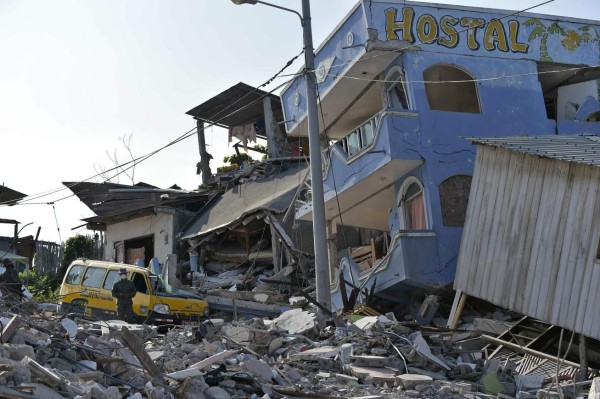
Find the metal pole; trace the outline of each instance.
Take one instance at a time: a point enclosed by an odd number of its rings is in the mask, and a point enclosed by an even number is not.
[[[318,116],[316,84],[312,35],[310,7],[309,0],[302,0],[302,20],[306,76],[306,88],[308,123],[312,196],[313,226],[313,232],[315,256],[316,284],[317,301],[327,310],[331,311],[330,280],[326,233],[326,224],[324,202],[324,194],[322,176],[322,166]],[[325,313],[320,309],[320,313],[323,317]]]

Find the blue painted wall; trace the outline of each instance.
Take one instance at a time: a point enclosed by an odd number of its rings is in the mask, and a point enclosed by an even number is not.
[[[334,65],[330,73],[343,74],[349,60],[361,55],[360,48],[345,48],[348,32],[353,32],[356,44],[366,41],[366,26],[377,28],[380,40],[406,39],[404,28],[397,29],[403,17],[411,15],[410,33],[422,50],[404,52],[385,72],[396,66],[404,68],[412,105],[413,116],[387,116],[383,121],[373,150],[381,152],[363,155],[348,163],[334,151],[330,166],[335,173],[328,172],[324,183],[326,199],[335,195],[333,181],[334,175],[338,192],[350,189],[354,183],[367,177],[390,159],[422,159],[424,163],[396,182],[394,186],[396,194],[407,177],[416,176],[423,183],[429,224],[436,237],[401,239],[401,250],[395,256],[402,256],[403,275],[417,284],[448,283],[453,280],[463,227],[443,226],[438,186],[449,177],[462,174],[472,175],[476,149],[464,138],[493,136],[600,133],[600,123],[562,121],[558,124],[547,117],[537,66],[538,61],[594,65],[600,64],[600,24],[587,21],[562,20],[536,15],[527,15],[495,21],[496,30],[477,29],[469,42],[468,31],[460,32],[453,48],[436,41],[428,44],[419,41],[419,29],[422,39],[435,24],[440,28],[443,17],[456,18],[458,27],[462,18],[480,18],[487,23],[507,13],[456,7],[441,8],[428,5],[390,1],[386,2],[367,2],[356,8],[318,53],[316,63],[335,56]],[[480,114],[438,111],[430,110],[426,95],[423,73],[429,67],[441,63],[456,65],[476,78],[481,110]],[[281,93],[286,119],[300,120],[306,109],[303,78],[299,78]],[[389,226],[392,234],[400,229],[398,210],[394,204],[390,204]],[[335,81],[329,77],[319,87],[322,97]],[[502,52],[502,28],[509,48]],[[301,92],[301,104],[294,104],[295,92]],[[418,22],[423,16],[424,24],[419,28]],[[479,49],[472,48],[473,43],[479,43]],[[511,26],[515,36],[510,38]]]

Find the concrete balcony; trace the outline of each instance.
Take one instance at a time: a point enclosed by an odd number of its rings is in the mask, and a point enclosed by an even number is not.
[[[418,129],[418,114],[411,111],[399,111],[383,110],[359,125],[329,148],[324,178],[324,195],[326,216],[327,220],[335,219],[341,215],[345,224],[360,227],[389,231],[387,210],[395,205],[395,195],[394,182],[422,163],[422,159],[414,152],[408,150],[401,144],[404,132],[413,135]],[[312,208],[309,202],[298,208],[296,217],[305,220],[312,220]]]
[[[358,287],[365,289],[369,292],[373,291],[380,299],[388,299],[393,302],[402,302],[402,298],[412,291],[409,287],[425,287],[438,284],[440,279],[439,262],[437,255],[438,238],[434,231],[426,230],[422,231],[400,231],[393,235],[389,251],[383,258],[375,262],[372,267],[362,271],[349,257],[342,258],[337,269],[342,273],[343,279],[332,276],[333,283],[331,287],[332,299],[335,310],[342,309],[342,291],[339,285],[347,281]],[[349,292],[349,287],[345,290]]]

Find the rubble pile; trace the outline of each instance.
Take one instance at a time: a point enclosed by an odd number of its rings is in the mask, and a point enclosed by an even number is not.
[[[462,329],[453,331],[410,321],[398,322],[392,313],[374,316],[351,315],[320,321],[309,304],[304,308],[294,308],[274,318],[228,319],[209,319],[195,325],[173,326],[166,332],[154,326],[128,324],[120,321],[96,321],[64,318],[46,311],[14,314],[6,310],[1,312],[0,397],[17,398],[57,398],[70,397],[91,399],[144,398],[158,399],[179,398],[285,398],[302,397],[325,398],[400,398],[413,397],[486,399],[493,397],[557,397],[556,380],[547,375],[518,375],[516,362],[484,357],[482,335],[503,324],[510,325],[510,318],[498,314],[495,319],[464,317]],[[579,390],[588,389],[592,380],[581,383]],[[592,385],[592,394],[600,386]]]

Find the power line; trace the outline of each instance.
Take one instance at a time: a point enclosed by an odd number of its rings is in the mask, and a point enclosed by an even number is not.
[[[593,68],[599,68],[600,64],[591,66],[568,68],[550,71],[542,71],[519,74],[511,75],[506,75],[484,78],[479,78],[460,80],[442,80],[438,81],[416,80],[396,80],[374,79],[340,75],[335,75],[327,74],[327,76],[334,76],[337,78],[341,78],[371,82],[392,83],[417,83],[432,84],[455,83],[478,82],[492,81],[506,79],[546,74],[559,73],[571,71],[576,71]]]
[[[161,151],[190,137],[196,134],[196,128],[193,128],[167,144],[145,155],[114,167],[107,171],[113,171],[120,168],[122,170],[105,180],[107,181],[138,165]],[[68,188],[69,189],[94,178],[106,173],[106,171],[66,186],[43,193],[28,197],[13,205],[26,205],[30,204],[30,201],[54,194]],[[214,122],[210,123],[207,127],[214,126],[224,119],[242,111],[262,100],[265,96],[269,95],[289,82],[287,81],[282,83],[270,91],[265,93],[257,99],[244,106],[237,109]],[[70,195],[54,201],[52,202],[57,202],[75,196],[75,194]],[[0,205],[6,205],[10,203],[8,202],[0,203]],[[36,203],[49,205],[51,203]],[[133,164],[125,168],[122,166]],[[80,193],[88,190],[83,190],[78,193]]]
[[[96,174],[90,177],[67,186],[64,186],[24,198],[15,205],[42,204],[50,204],[48,203],[32,203],[31,201],[51,195],[66,189],[69,189],[77,185],[103,175],[109,172],[116,170],[121,169],[118,173],[106,179],[108,181],[145,161],[157,153],[171,146],[196,134],[196,128],[193,128],[166,145],[159,148],[145,155],[116,166],[107,170]],[[278,72],[262,84],[215,114],[211,119],[213,119],[254,92],[271,83],[301,55],[304,51],[302,50],[299,54],[290,59]],[[206,127],[211,127],[216,125],[224,119],[244,110],[260,101],[266,96],[271,94],[292,80],[287,80],[270,91],[264,94],[257,99],[242,107],[237,109],[213,122],[209,123]],[[75,194],[72,194],[52,202],[57,202],[75,196]],[[0,203],[0,205],[7,205],[9,201]],[[133,164],[126,168],[122,168],[128,164]]]
[[[495,18],[483,24],[475,26],[474,28],[484,28],[493,20],[502,20],[509,17],[521,14],[521,13],[540,7],[556,0],[548,0],[541,3],[536,4],[527,8],[504,15],[498,18]],[[387,55],[391,52],[397,52],[399,53],[403,51],[417,46],[421,44],[429,44],[422,41],[418,41],[401,48],[387,51],[356,60],[356,62],[362,62],[386,55]],[[355,62],[354,60],[350,60],[348,61],[331,65],[328,69],[345,66]],[[466,28],[451,34],[446,34],[442,37],[454,37],[462,33],[469,31],[471,27]],[[302,75],[298,73],[294,74],[280,75],[280,77],[288,77]],[[440,38],[440,31],[433,40],[434,41]],[[310,72],[317,72],[316,69]],[[363,43],[366,47],[367,42]],[[335,75],[327,75],[331,77]]]

